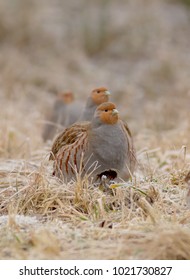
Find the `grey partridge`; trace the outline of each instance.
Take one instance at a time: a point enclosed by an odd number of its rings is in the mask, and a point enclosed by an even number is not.
[[[58,132],[59,132],[64,128],[72,124],[77,121],[81,113],[82,108],[81,103],[80,103],[76,101],[72,92],[63,92],[59,93],[56,99],[49,119],[47,123],[45,124],[42,136],[44,140],[45,141],[51,139],[53,139]]]
[[[136,160],[135,152],[131,133],[126,123],[119,119],[118,112],[115,105],[109,101],[98,106],[94,114],[94,116],[91,122],[78,122],[67,128],[56,138],[53,144],[50,159],[54,159],[54,170],[53,175],[63,178],[65,182],[69,182],[72,179],[76,179],[76,175],[80,174],[82,178],[86,175],[91,178],[94,183],[104,175],[106,175],[111,180],[112,180],[118,177],[124,180],[128,180],[134,172]]]

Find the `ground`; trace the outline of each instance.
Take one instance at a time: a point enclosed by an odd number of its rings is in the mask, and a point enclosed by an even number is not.
[[[93,1],[53,1],[47,0],[41,1],[9,0],[5,1],[1,0],[0,5],[0,231],[0,259],[190,259],[190,210],[186,200],[188,188],[184,180],[190,166],[189,140],[190,136],[189,113],[190,83],[190,39],[189,32],[190,16],[189,1],[136,0],[122,1],[103,0]],[[90,91],[98,86],[105,86],[112,92],[112,100],[116,103],[122,118],[126,120],[134,136],[134,142],[137,152],[138,165],[132,180],[107,192],[91,185],[87,180],[74,182],[66,185],[52,175],[52,164],[48,159],[51,142],[43,143],[42,132],[44,124],[57,92],[71,89],[78,99],[85,101]]]

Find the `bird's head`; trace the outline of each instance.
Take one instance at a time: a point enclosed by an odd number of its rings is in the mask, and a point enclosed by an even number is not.
[[[108,102],[109,101],[109,97],[110,93],[107,89],[108,88],[102,87],[98,88],[97,88],[92,91],[91,96],[91,97],[93,101],[96,105],[99,105],[105,102]]]
[[[115,104],[110,102],[105,102],[98,106],[95,112],[94,118],[99,118],[102,123],[109,124],[116,124],[118,121],[119,117],[119,113],[117,109],[116,108]]]
[[[72,103],[74,100],[74,94],[72,92],[68,91],[69,92],[60,92],[58,95],[58,99],[62,101],[63,103],[68,104]]]

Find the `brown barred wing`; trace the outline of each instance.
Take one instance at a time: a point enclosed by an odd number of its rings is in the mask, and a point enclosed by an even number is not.
[[[65,129],[56,137],[52,146],[51,152],[49,158],[49,160],[54,160],[58,152],[63,146],[72,144],[73,143],[80,137],[80,133],[83,132],[85,132],[89,125],[89,122],[79,122],[81,123],[76,123]]]
[[[130,130],[126,122],[122,121],[119,122],[121,122],[121,126],[124,131],[125,134],[127,138],[128,148],[128,160],[129,164],[130,172],[133,173],[137,162],[136,156],[136,152],[134,146],[132,135]]]
[[[64,180],[68,182],[69,181],[73,178],[76,177],[76,173],[80,173],[83,171],[84,173],[84,159],[87,155],[88,145],[88,130],[86,125],[84,129],[83,125],[79,131],[79,128],[78,129],[77,137],[75,137],[75,141],[71,143],[62,145],[55,157],[54,166],[54,172],[53,174],[59,177],[63,176]]]

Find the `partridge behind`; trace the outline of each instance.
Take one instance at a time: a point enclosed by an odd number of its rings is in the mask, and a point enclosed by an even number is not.
[[[64,93],[59,93],[53,107],[48,123],[45,126],[43,132],[43,137],[44,141],[51,139],[53,139],[58,132],[59,132],[64,128],[76,122],[78,119],[81,113],[81,103],[75,101],[74,96],[72,92],[62,92]]]
[[[80,118],[80,121],[91,121],[94,115],[95,111],[97,107],[98,106],[103,103],[109,101],[109,97],[110,93],[105,87],[101,87],[93,90],[88,98],[84,109],[82,114]]]

